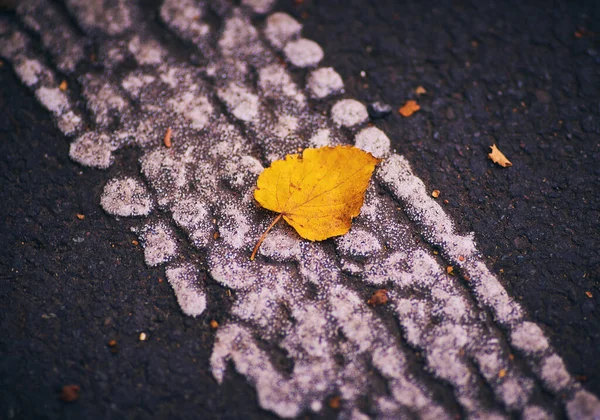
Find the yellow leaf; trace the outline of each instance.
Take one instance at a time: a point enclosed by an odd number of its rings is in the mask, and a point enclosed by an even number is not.
[[[493,145],[489,147],[491,148],[491,153],[488,154],[488,156],[493,162],[498,164],[503,167],[508,167],[513,165],[497,147],[494,143]]]
[[[337,146],[314,149],[310,148],[304,150],[302,156],[298,154],[287,155],[285,160],[274,161],[271,166],[263,171],[258,178],[254,197],[261,206],[280,214],[267,229],[258,242],[251,257],[253,259],[260,245],[271,228],[282,218],[293,227],[301,237],[315,242],[347,233],[351,226],[351,219],[359,215],[364,199],[364,195],[375,167],[380,160],[357,148],[349,146]]]

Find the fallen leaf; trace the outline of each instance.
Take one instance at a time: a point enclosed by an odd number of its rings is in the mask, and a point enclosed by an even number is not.
[[[422,86],[418,86],[415,90],[415,92],[417,95],[421,95],[427,93],[426,89]]]
[[[405,105],[400,108],[399,111],[400,114],[405,117],[409,117],[410,116],[420,109],[420,107],[416,101],[414,100],[408,100],[405,104]]]
[[[60,83],[59,88],[62,91],[66,91],[68,87],[67,81],[65,80],[64,80]]]
[[[513,165],[497,147],[494,143],[493,145],[489,147],[491,148],[491,153],[488,154],[488,156],[493,162],[498,164],[503,167],[509,167]]]
[[[269,210],[280,213],[260,238],[251,256],[252,261],[265,237],[272,227],[282,218],[296,230],[301,237],[313,241],[320,241],[335,236],[343,235],[349,231],[352,218],[358,216],[364,200],[364,195],[375,167],[380,161],[369,153],[351,146],[335,146],[337,147],[309,148],[304,150],[302,155],[296,154],[287,155],[285,160],[274,161],[271,166],[263,171],[258,178],[254,197],[261,206]]]
[[[432,197],[434,198],[438,198],[440,194],[440,190],[433,190],[431,194]]]
[[[593,298],[593,296],[592,292],[588,291],[586,291],[585,294],[588,298]]]

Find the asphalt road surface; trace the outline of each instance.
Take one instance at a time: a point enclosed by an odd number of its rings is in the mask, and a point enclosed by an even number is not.
[[[438,3],[273,1],[259,0],[106,2],[27,0],[0,15],[0,175],[2,179],[0,278],[0,417],[5,418],[526,418],[600,419],[600,298],[598,249],[600,126],[600,10],[584,2],[484,2]],[[313,244],[302,239],[282,223],[268,235],[253,263],[248,258],[259,236],[274,218],[273,213],[259,208],[251,198],[258,174],[273,161],[304,148],[351,143],[381,158],[361,211],[348,235]],[[491,144],[496,144],[513,164],[504,169],[487,158]],[[397,112],[410,99],[421,107],[409,117]],[[384,289],[385,300],[373,305],[373,294]],[[63,389],[70,384],[79,387],[72,399]],[[383,113],[376,102],[392,107]]]

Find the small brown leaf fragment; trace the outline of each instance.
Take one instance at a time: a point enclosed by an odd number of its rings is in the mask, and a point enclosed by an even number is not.
[[[62,80],[62,81],[59,86],[59,89],[64,92],[65,91],[67,90],[68,86],[68,85],[66,80]]]
[[[505,377],[507,373],[506,369],[501,369],[498,373],[498,377],[500,378],[504,378]]]
[[[212,329],[216,329],[220,326],[219,325],[217,321],[213,319],[213,320],[210,321],[209,324]]]
[[[461,262],[465,260],[465,257],[461,255],[458,257],[459,261],[461,261]]]
[[[592,292],[588,291],[586,291],[585,294],[588,298],[593,298],[593,296]]]
[[[111,353],[115,354],[118,352],[117,341],[113,339],[114,340],[111,340],[107,343],[109,348],[110,348]]]
[[[329,407],[335,410],[338,410],[341,406],[341,400],[340,396],[334,396],[330,398],[328,403]]]
[[[434,198],[438,198],[440,194],[440,190],[433,190],[431,194],[432,197]]]
[[[83,214],[78,214],[80,213],[76,214],[76,216],[79,220],[83,220],[85,219],[85,215]]]
[[[426,89],[422,86],[418,86],[415,90],[415,93],[420,96],[427,93]]]
[[[168,148],[170,148],[172,145],[171,140],[172,130],[170,126],[169,128],[167,128],[164,138],[164,145]]]
[[[138,246],[139,244],[140,243],[136,240],[132,240],[131,242],[134,246]]]
[[[454,271],[454,267],[453,267],[449,265],[446,269],[447,273],[447,274],[451,275],[455,275]]]
[[[139,336],[139,340],[142,341],[146,341],[148,337],[146,333],[145,332],[141,332]]]
[[[213,239],[215,239],[215,240],[219,238],[219,236],[220,236],[218,232],[214,232],[213,235]]]
[[[398,110],[401,115],[405,117],[409,117],[410,116],[419,110],[420,110],[420,106],[418,104],[415,100],[409,100]]]
[[[380,289],[376,291],[372,295],[366,303],[372,306],[379,306],[384,304],[388,302],[389,299],[387,290],[385,289]]]
[[[491,148],[491,153],[488,154],[488,156],[493,162],[498,164],[503,167],[509,167],[513,165],[497,147],[494,143],[493,145],[489,147]]]
[[[72,402],[76,401],[79,397],[80,391],[81,390],[80,386],[72,384],[73,385],[67,385],[63,386],[61,391],[60,398],[62,401],[67,402]]]

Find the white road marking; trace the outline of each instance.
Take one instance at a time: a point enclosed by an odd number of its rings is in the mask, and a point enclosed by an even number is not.
[[[206,297],[202,287],[198,282],[198,270],[193,264],[187,264],[179,265],[175,264],[169,266],[166,270],[166,276],[177,297],[178,303],[182,309],[186,314],[194,317],[202,314],[206,308]]]
[[[555,395],[567,394],[566,409],[571,419],[592,418],[600,412],[600,402],[573,380],[537,325],[526,320],[524,311],[506,292],[480,259],[472,237],[456,234],[452,221],[429,195],[404,158],[392,152],[387,135],[372,126],[356,133],[355,144],[386,159],[376,173],[377,182],[368,189],[365,207],[348,235],[322,244],[302,242],[290,227],[278,226],[262,245],[259,261],[247,261],[254,242],[270,221],[252,202],[253,185],[262,165],[306,145],[348,143],[350,139],[338,127],[357,127],[368,119],[365,106],[351,99],[342,99],[332,107],[330,120],[307,109],[307,99],[250,22],[245,10],[217,1],[212,6],[225,20],[216,49],[201,5],[191,2],[165,1],[159,15],[178,37],[194,43],[211,62],[203,71],[216,88],[207,88],[195,68],[176,63],[158,40],[146,33],[143,16],[135,5],[114,2],[109,19],[96,7],[77,0],[68,0],[68,6],[82,27],[92,35],[102,33],[110,37],[98,45],[103,74],[89,74],[79,78],[95,127],[72,143],[71,156],[84,165],[108,167],[112,151],[131,141],[143,148],[142,173],[160,210],[168,210],[172,221],[147,222],[137,230],[145,245],[145,261],[150,265],[163,264],[176,256],[178,247],[171,226],[173,222],[183,229],[193,245],[207,250],[207,265],[214,280],[237,291],[229,323],[219,330],[210,363],[216,380],[223,381],[228,359],[256,388],[260,405],[284,417],[297,416],[304,410],[321,411],[324,396],[338,393],[344,400],[342,416],[361,418],[357,400],[368,394],[374,415],[381,417],[447,418],[446,408],[434,402],[428,383],[436,380],[450,385],[461,408],[472,418],[502,418],[507,413],[519,413],[525,418],[540,418],[552,412],[553,406],[540,392],[540,384]],[[62,125],[67,114],[71,120],[78,115],[68,95],[58,90],[54,74],[28,47],[27,36],[0,20],[0,54],[13,62],[21,77]],[[323,58],[320,46],[300,38],[301,25],[285,14],[277,13],[267,17],[263,36],[296,67],[314,66]],[[188,263],[168,267],[167,276],[185,313],[198,316],[207,305],[203,284],[198,284],[196,267]],[[402,328],[402,337],[394,334],[355,288],[359,281],[389,289],[391,306]],[[464,288],[456,278],[449,276],[428,247],[413,241],[416,232],[441,249],[448,262],[461,268],[472,287]],[[285,374],[257,344],[256,338],[286,351],[294,366]],[[61,69],[70,67],[60,61],[57,43],[42,33],[42,43]],[[131,56],[144,68],[130,71],[120,83],[114,73]],[[19,9],[24,22],[30,13],[38,18],[45,1],[30,1]],[[417,350],[423,353],[429,372],[408,365],[407,356]],[[47,13],[57,29],[69,34],[69,22],[59,14]],[[374,369],[386,383],[389,392],[374,389],[369,374]],[[173,126],[174,147],[166,150],[161,141],[165,128]],[[524,371],[512,358],[512,348],[530,367],[533,375]],[[265,13],[269,2],[248,2],[255,13]],[[113,202],[108,208],[131,205],[133,195],[124,194],[121,203]],[[218,115],[215,97],[229,109],[228,115]],[[49,26],[36,25],[33,17],[28,24],[33,31],[46,32]],[[489,309],[502,329],[492,323],[481,308]],[[481,391],[484,383],[492,390],[493,402]],[[131,34],[133,16],[141,25]],[[110,135],[102,131],[115,125],[118,130]],[[260,148],[260,156],[253,156],[252,146]],[[402,203],[404,212],[396,211],[396,201]],[[26,59],[41,65],[22,65]],[[219,183],[225,182],[231,190],[224,190]],[[381,195],[381,185],[391,193]],[[308,82],[307,91],[317,96]]]
[[[312,71],[308,77],[307,83],[307,87],[313,97],[321,99],[334,94],[343,92],[344,86],[341,76],[331,67],[326,67],[324,68],[320,68]]]
[[[100,204],[107,213],[117,216],[137,216],[148,215],[152,208],[152,203],[151,198],[144,185],[135,179],[131,178],[125,178],[123,179],[111,179],[105,186],[101,197]]]
[[[337,102],[331,109],[331,118],[338,126],[352,127],[363,123],[367,121],[369,117],[368,115],[367,108],[361,103],[353,99],[344,99]]]
[[[294,19],[285,13],[276,12],[268,16],[266,20],[266,25],[264,30],[265,36],[274,48],[281,49],[290,41],[298,37],[302,29],[302,25],[300,24]]]
[[[324,53],[320,46],[313,41],[301,38],[301,39],[291,41],[286,44],[283,50],[286,57],[294,66],[301,67],[311,67],[315,66],[323,59]]]
[[[358,133],[355,138],[355,146],[370,153],[378,158],[384,158],[388,156],[390,151],[390,140],[384,132],[376,127],[368,127]]]

